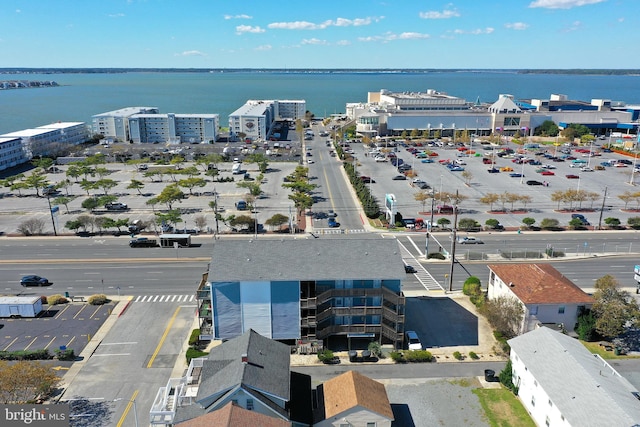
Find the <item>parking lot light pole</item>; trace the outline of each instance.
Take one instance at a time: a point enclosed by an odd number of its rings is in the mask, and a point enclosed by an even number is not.
[[[55,222],[54,215],[53,213],[49,195],[47,195],[47,198],[50,215],[51,217],[54,234],[54,236],[57,236],[57,232]]]

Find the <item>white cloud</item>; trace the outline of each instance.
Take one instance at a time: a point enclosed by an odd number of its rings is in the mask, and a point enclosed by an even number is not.
[[[109,14],[108,17],[113,18],[118,18],[123,17],[126,15],[123,13],[117,13],[113,14]]]
[[[406,32],[398,34],[387,32],[387,33],[377,36],[360,37],[358,40],[364,42],[374,42],[378,41],[382,42],[386,42],[398,40],[419,39],[425,39],[430,38],[429,34],[420,33],[412,32]]]
[[[267,51],[272,49],[272,45],[266,44],[268,45],[262,45],[255,48],[255,50],[260,51]]]
[[[333,26],[338,27],[361,26],[369,25],[375,22],[378,22],[385,18],[382,16],[378,17],[372,17],[351,19],[343,18],[338,18],[335,20],[327,20],[319,23],[315,23],[306,21],[276,22],[268,24],[268,28],[273,29],[296,30],[321,30]]]
[[[421,12],[419,14],[420,18],[427,19],[446,19],[458,17],[461,15],[455,10],[444,10],[441,12],[437,11],[433,11]]]
[[[237,19],[253,19],[253,17],[249,15],[244,14],[240,14],[238,15],[224,15],[224,19],[226,20]]]
[[[509,29],[518,30],[525,30],[529,28],[529,24],[524,23],[520,22],[515,22],[513,23],[509,23],[505,24],[505,27]]]
[[[322,40],[314,38],[310,39],[303,39],[301,43],[304,45],[326,45],[328,44],[326,40]]]
[[[17,9],[16,12],[17,13],[21,13],[21,9]]]
[[[582,27],[582,22],[580,21],[574,21],[567,27],[560,31],[566,33],[580,30]]]
[[[588,5],[600,3],[607,0],[535,0],[529,4],[529,8],[537,8],[560,9],[569,9],[574,7],[578,7]]]
[[[184,51],[180,53],[178,53],[174,56],[186,56],[184,57],[193,56],[206,56],[206,54],[197,50],[190,50],[188,51]]]
[[[341,40],[337,42],[336,41],[336,45],[343,46],[351,45],[351,42],[347,40]]]
[[[453,31],[456,34],[468,34],[477,35],[486,34],[490,34],[494,32],[494,28],[490,27],[488,27],[484,29],[466,30],[457,29]]]
[[[258,26],[255,27],[246,25],[241,25],[236,27],[236,34],[240,35],[246,33],[261,33],[265,32],[265,30]]]

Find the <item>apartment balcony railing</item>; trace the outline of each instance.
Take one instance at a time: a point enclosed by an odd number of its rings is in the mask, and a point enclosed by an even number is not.
[[[355,316],[378,315],[382,314],[382,307],[331,307],[317,314],[317,318],[318,322],[325,320],[333,316]]]
[[[365,334],[363,333],[379,334],[381,330],[381,325],[332,325],[325,328],[319,329],[316,332],[318,339],[324,339],[332,335],[345,335],[350,333],[355,334]]]
[[[300,304],[302,309],[312,309],[316,307],[317,305],[317,299],[315,298],[304,298],[300,300]]]

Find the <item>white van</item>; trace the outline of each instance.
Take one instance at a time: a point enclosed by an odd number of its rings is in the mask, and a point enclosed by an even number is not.
[[[422,350],[422,346],[418,337],[417,333],[414,331],[407,331],[405,335],[406,335],[406,339],[409,351],[410,350]]]

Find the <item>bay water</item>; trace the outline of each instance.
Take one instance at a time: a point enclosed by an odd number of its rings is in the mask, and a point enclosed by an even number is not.
[[[220,114],[220,126],[228,126],[228,115],[244,104],[248,99],[305,99],[308,108],[316,117],[344,113],[346,103],[367,101],[367,92],[376,92],[385,89],[402,92],[415,92],[433,89],[474,102],[478,99],[482,102],[492,103],[502,94],[511,94],[517,99],[539,98],[547,99],[553,94],[565,94],[571,99],[585,101],[602,98],[633,104],[640,104],[640,75],[522,74],[514,71],[372,72],[345,71],[341,72],[265,71],[236,72],[142,72],[106,73],[0,74],[0,80],[55,80],[60,87],[0,90],[0,134],[62,121],[81,121],[90,124],[92,115],[130,106],[149,106],[159,108],[161,113],[197,113]]]

